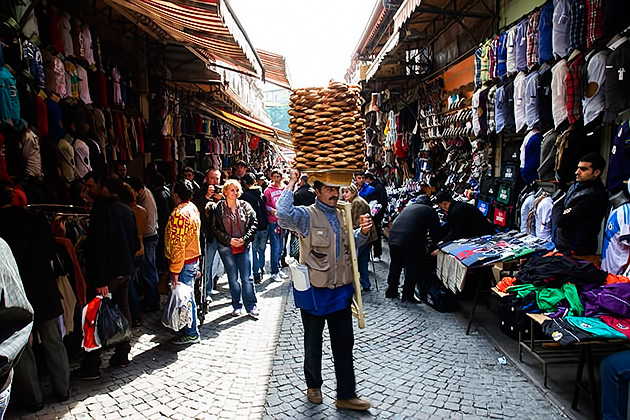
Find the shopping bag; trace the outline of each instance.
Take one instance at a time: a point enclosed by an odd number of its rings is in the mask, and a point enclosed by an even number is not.
[[[194,297],[192,287],[180,282],[176,287],[172,288],[162,319],[163,325],[175,331],[179,331],[186,326],[190,328],[192,326],[193,316],[192,304]]]
[[[104,297],[101,302],[96,320],[97,333],[101,343],[105,346],[112,346],[119,343],[130,340],[131,336],[131,331],[128,321],[114,302],[108,297]]]

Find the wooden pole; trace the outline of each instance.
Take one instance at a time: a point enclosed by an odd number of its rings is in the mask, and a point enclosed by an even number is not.
[[[353,231],[354,231],[353,227],[351,211],[351,203],[340,201],[338,205],[343,211],[348,233],[348,238],[351,260],[353,277],[354,291],[352,306],[352,314],[357,318],[359,329],[365,329],[365,316],[361,294],[360,276],[358,266],[357,253]]]

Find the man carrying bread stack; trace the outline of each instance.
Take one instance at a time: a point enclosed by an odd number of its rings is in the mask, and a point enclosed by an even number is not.
[[[299,179],[299,172],[295,169],[291,171],[289,184],[277,201],[277,210],[278,222],[281,227],[299,233],[300,237],[300,263],[307,267],[315,304],[307,309],[300,307],[304,330],[304,347],[305,351],[304,370],[307,387],[307,400],[314,404],[320,404],[323,400],[321,388],[323,382],[321,372],[322,346],[322,337],[324,325],[328,323],[337,384],[337,398],[335,403],[337,408],[365,411],[371,407],[370,403],[357,397],[352,353],[354,341],[353,335],[351,303],[354,290],[351,256],[349,246],[348,227],[337,204],[339,197],[339,186],[326,185],[315,180],[316,202],[308,207],[294,206],[293,188]],[[373,223],[369,215],[362,215],[360,227],[353,232],[357,248],[365,243]]]

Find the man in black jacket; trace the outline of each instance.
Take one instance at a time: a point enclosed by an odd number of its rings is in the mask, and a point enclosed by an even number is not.
[[[374,242],[374,261],[379,262],[382,255],[382,223],[388,204],[388,196],[385,187],[375,175],[371,173],[366,173],[365,178],[366,183],[374,188],[371,199],[376,200],[380,207],[380,208],[373,217],[378,237],[377,241]]]
[[[494,235],[496,231],[493,226],[477,208],[471,204],[458,201],[454,201],[450,193],[446,191],[440,191],[436,196],[436,202],[447,215],[448,226],[448,230],[443,239],[444,242],[465,238],[470,238],[488,235]]]
[[[8,244],[15,258],[26,295],[34,311],[34,323],[33,332],[41,338],[47,368],[50,374],[52,388],[57,400],[68,400],[70,370],[67,354],[58,325],[58,318],[63,312],[60,295],[51,263],[55,256],[55,241],[49,224],[43,215],[13,205],[13,185],[8,181],[0,180],[0,235]],[[15,369],[14,395],[18,401],[35,412],[43,407],[43,397],[39,382],[37,364],[31,345],[27,345]],[[3,306],[4,295],[0,300],[0,306]]]
[[[261,188],[256,185],[256,178],[252,173],[247,173],[243,176],[242,180],[245,185],[245,190],[240,198],[250,204],[256,213],[257,223],[257,230],[252,243],[252,269],[254,281],[257,284],[261,283],[261,278],[265,263],[265,251],[268,233],[268,222],[266,204]]]
[[[314,191],[312,187],[308,183],[308,175],[301,175],[300,179],[300,183],[298,188],[294,194],[294,206],[308,206],[314,204],[316,196]]]
[[[597,153],[589,153],[580,160],[576,172],[576,181],[564,197],[556,201],[553,210],[553,218],[557,228],[556,248],[562,252],[570,252],[580,256],[596,254],[599,244],[598,237],[608,205],[608,195],[600,178],[605,166],[605,159]]]
[[[439,242],[442,235],[439,218],[436,211],[431,207],[429,198],[425,196],[420,198],[414,203],[404,208],[392,224],[389,237],[390,258],[391,262],[388,277],[388,286],[385,296],[389,298],[397,298],[399,281],[402,269],[405,268],[405,280],[403,285],[402,300],[414,303],[419,303],[414,296],[416,284],[421,276],[420,269],[420,263],[428,255],[427,236],[429,234],[433,243]]]
[[[84,176],[86,194],[94,200],[87,237],[86,251],[88,288],[92,295],[106,296],[111,292],[112,298],[128,321],[131,319],[128,296],[129,292],[129,279],[134,270],[134,256],[140,245],[133,211],[116,197],[122,185],[119,179],[111,177],[102,177],[92,171]],[[88,352],[77,374],[78,379],[96,379],[100,377],[101,349]],[[128,357],[131,347],[129,341],[117,344],[114,355],[110,358],[110,366],[126,367],[129,363]]]

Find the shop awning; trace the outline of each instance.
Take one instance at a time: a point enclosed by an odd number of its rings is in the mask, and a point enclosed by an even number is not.
[[[405,0],[401,5],[394,16],[393,20],[394,22],[394,26],[393,31],[396,32],[400,29],[411,16],[416,9],[422,2],[422,0]]]
[[[226,0],[105,0],[113,7],[158,39],[164,42],[180,44],[198,52],[212,64],[222,67],[226,67],[264,80],[265,74],[263,63],[237,19]]]
[[[376,73],[379,69],[381,64],[392,50],[397,46],[400,38],[400,33],[396,30],[391,36],[384,45],[380,52],[370,66],[367,73],[366,77],[366,81],[369,81]]]
[[[287,89],[291,89],[291,87],[284,56],[261,50],[257,50],[259,56],[263,64],[265,71],[265,75],[266,81]]]
[[[279,146],[286,148],[293,149],[290,133],[272,127],[254,119],[237,113],[230,112],[221,108],[209,105],[202,102],[197,102],[193,105],[201,110],[206,112],[211,115],[222,120],[235,127],[257,135],[264,139],[269,141]]]

